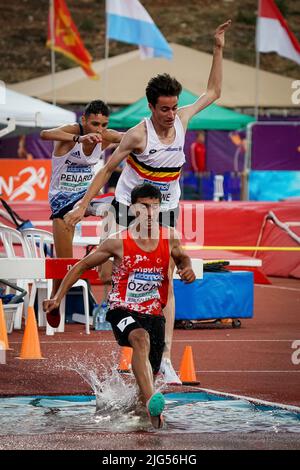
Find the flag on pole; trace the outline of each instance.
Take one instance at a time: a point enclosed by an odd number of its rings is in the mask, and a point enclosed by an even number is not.
[[[107,38],[138,45],[140,50],[141,58],[164,57],[168,59],[172,59],[173,53],[168,43],[157,27],[148,13],[138,0],[106,0],[107,29]]]
[[[54,12],[53,11],[54,24],[53,33],[54,31],[54,36],[52,39],[51,14],[49,10],[48,23],[48,33],[47,46],[54,50],[63,54],[80,65],[86,74],[91,78],[95,79],[99,78],[92,68],[92,59],[89,53],[84,46],[77,29],[72,19],[69,11],[64,0],[53,0]]]
[[[257,51],[265,53],[268,52],[277,52],[279,55],[294,61],[300,64],[300,44],[288,25],[286,21],[274,1],[275,0],[260,0],[257,24],[257,28],[256,45]]]

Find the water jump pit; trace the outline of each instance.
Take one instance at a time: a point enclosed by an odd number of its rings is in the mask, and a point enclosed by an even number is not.
[[[96,395],[28,396],[5,397],[0,399],[0,435],[27,435],[76,432],[94,433],[98,432],[131,433],[139,431],[154,433],[228,433],[236,431],[240,433],[267,432],[278,433],[300,433],[300,410],[271,405],[255,403],[242,398],[238,398],[200,391],[181,393],[166,393],[165,423],[164,428],[160,430],[153,429],[145,413],[136,406],[136,399],[132,389],[127,397],[121,396],[107,400],[107,396]]]

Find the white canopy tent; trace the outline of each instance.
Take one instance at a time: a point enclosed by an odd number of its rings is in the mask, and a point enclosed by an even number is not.
[[[0,130],[0,137],[1,137],[15,130],[16,126],[29,127],[38,127],[49,128],[71,123],[76,121],[76,114],[72,112],[45,102],[6,88],[4,91],[2,89],[0,108],[0,124],[7,126]]]
[[[100,75],[100,80],[90,80],[84,73],[80,67],[76,67],[56,73],[54,78],[56,99],[57,103],[76,103],[85,104],[94,99],[102,99],[113,105],[128,105],[138,100],[144,95],[146,86],[149,79],[159,73],[168,73],[176,77],[182,84],[184,88],[197,95],[201,94],[206,90],[208,76],[212,61],[212,55],[177,44],[171,44],[175,56],[171,61],[161,58],[155,58],[141,61],[138,50],[101,60],[93,63],[93,68]],[[221,97],[218,101],[218,105],[231,108],[241,108],[256,107],[256,69],[224,58],[224,73]],[[300,106],[292,103],[291,98],[293,78],[286,77],[260,70],[259,75],[259,106],[265,108],[290,108]],[[51,74],[10,85],[12,90],[52,102],[53,92],[52,87],[53,83]]]

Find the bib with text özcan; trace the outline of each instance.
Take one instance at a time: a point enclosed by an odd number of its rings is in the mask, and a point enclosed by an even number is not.
[[[126,294],[126,302],[131,303],[139,303],[146,302],[153,299],[159,299],[160,295],[158,289],[161,285],[163,278],[160,273],[148,272],[134,272],[130,274],[128,280]]]

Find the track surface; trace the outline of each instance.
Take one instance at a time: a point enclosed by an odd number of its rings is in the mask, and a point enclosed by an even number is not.
[[[290,405],[300,406],[300,365],[292,362],[299,362],[300,336],[299,320],[300,302],[300,280],[272,278],[272,286],[255,285],[255,298],[254,319],[242,320],[242,328],[175,330],[172,356],[175,369],[179,369],[184,348],[187,344],[192,346],[197,377],[200,382],[200,387]],[[53,394],[91,394],[90,386],[86,383],[74,372],[57,367],[68,363],[72,357],[82,358],[87,352],[90,357],[110,357],[111,353],[120,351],[111,332],[92,332],[88,337],[84,332],[84,325],[66,325],[66,332],[47,337],[44,330],[40,328],[40,338],[42,353],[46,360],[34,361],[16,360],[20,350],[23,332],[15,331],[9,336],[10,347],[14,349],[7,352],[7,364],[1,366],[0,396],[18,395]],[[38,441],[32,436],[0,436],[0,448],[55,449],[248,449],[300,449],[299,434],[254,433],[255,435],[235,435],[181,434],[169,436],[140,433],[114,435],[113,441],[109,438],[109,434],[62,434],[40,436]],[[176,387],[176,391],[189,391],[191,387]],[[293,343],[299,341],[297,349],[293,349]]]

